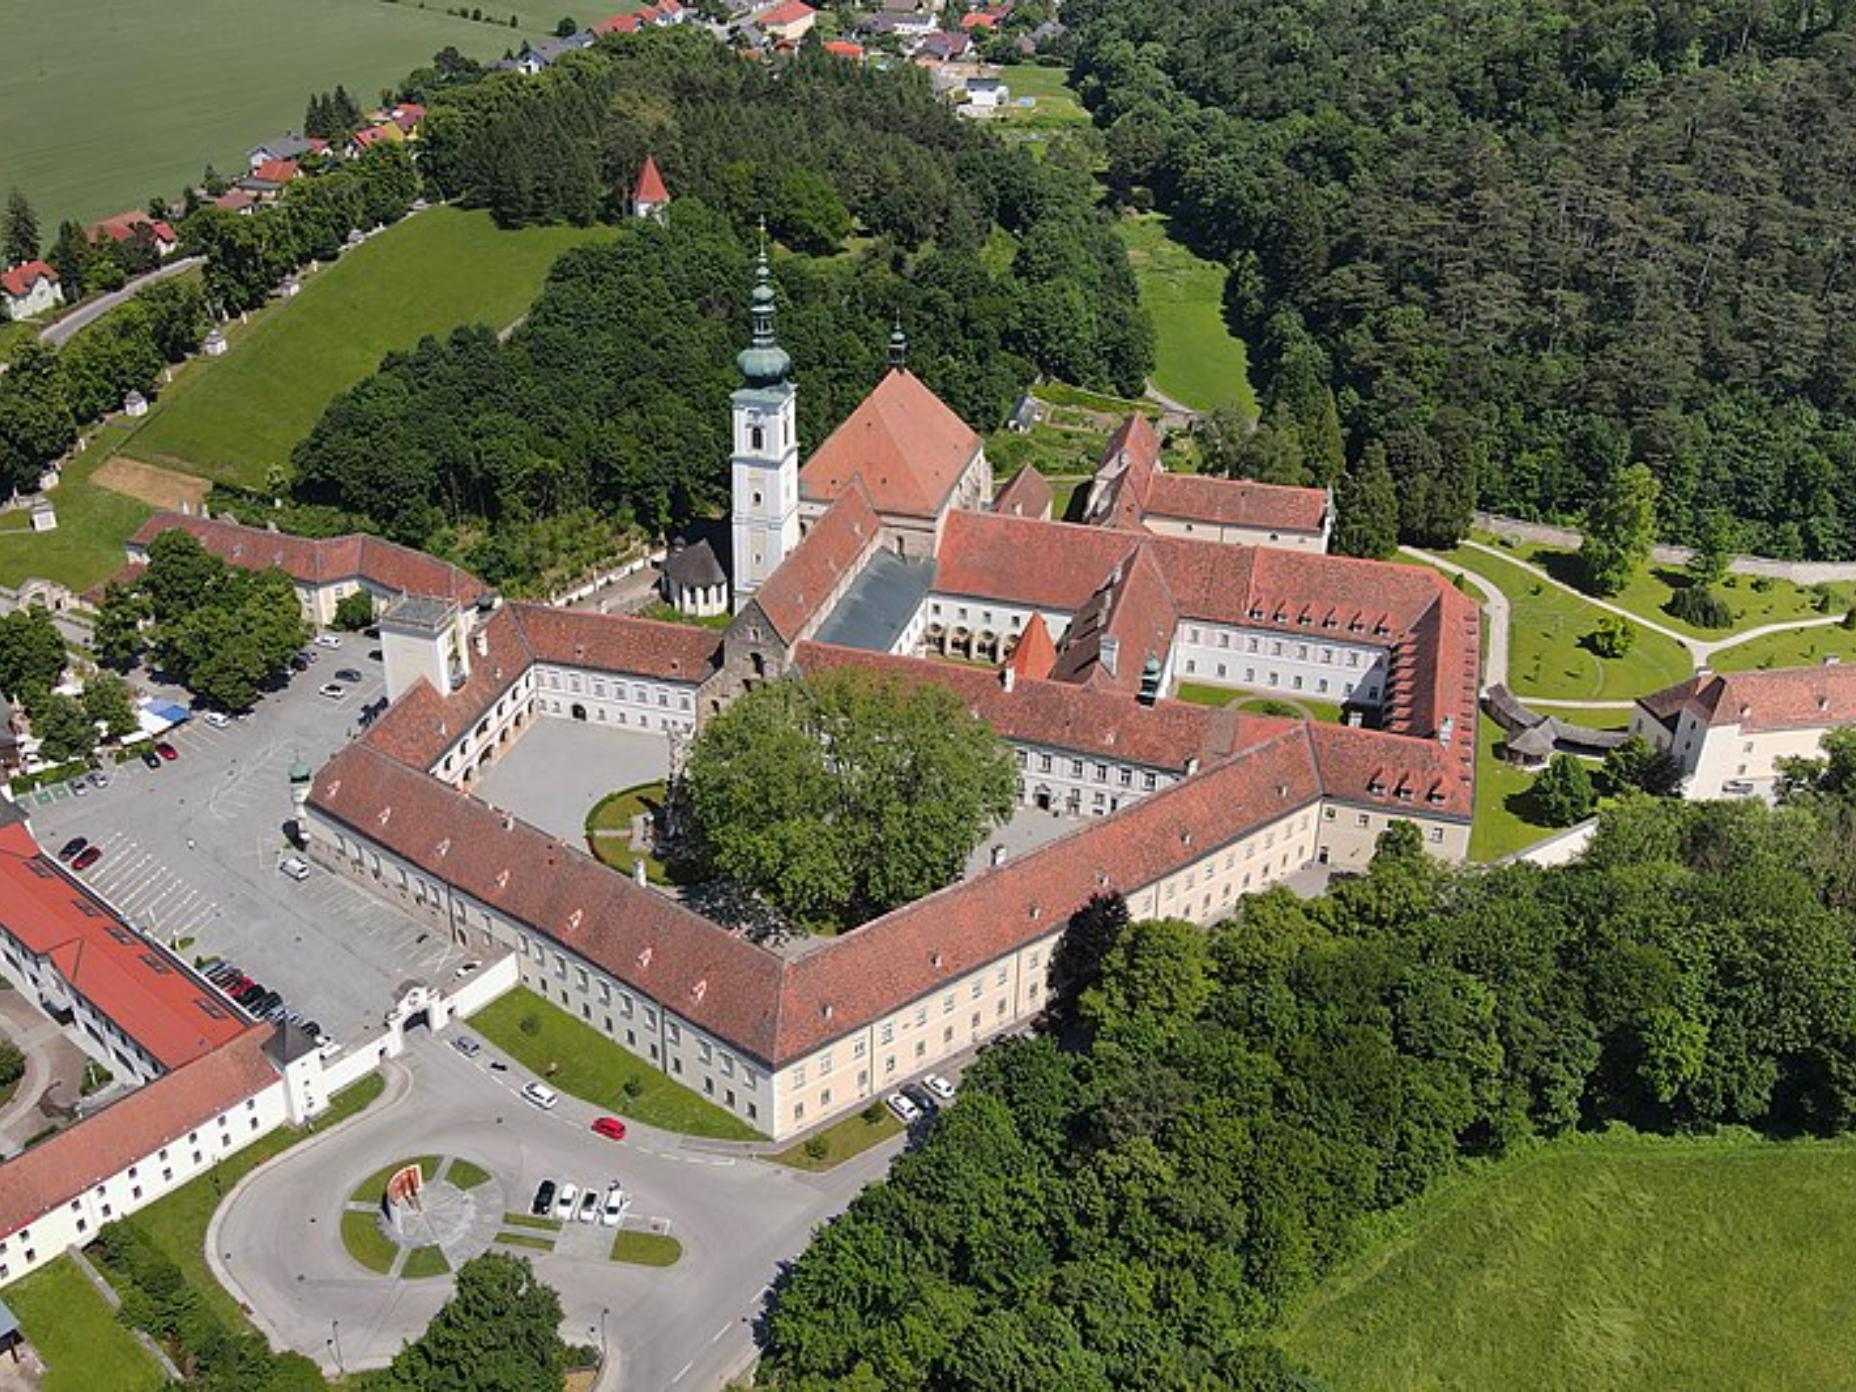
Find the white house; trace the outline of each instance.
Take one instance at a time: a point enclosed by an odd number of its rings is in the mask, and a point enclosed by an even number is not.
[[[25,320],[45,313],[63,303],[63,294],[58,273],[43,260],[31,260],[12,267],[0,273],[0,303],[4,306],[6,319]]]
[[[1675,756],[1685,776],[1684,794],[1697,799],[1764,794],[1773,787],[1780,758],[1817,756],[1823,736],[1830,730],[1856,721],[1856,668],[1833,663],[1824,666],[1717,674],[1703,670],[1681,683],[1638,700],[1631,716],[1630,731]]]

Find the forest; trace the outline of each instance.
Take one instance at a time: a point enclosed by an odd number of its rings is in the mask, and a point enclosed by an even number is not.
[[[1749,548],[1789,558],[1856,556],[1856,281],[1851,265],[1856,130],[1856,14],[1820,0],[1630,4],[1612,0],[1456,0],[1435,3],[1310,0],[1239,6],[1220,0],[1074,0],[1064,11],[1079,40],[1074,76],[1106,137],[1114,197],[1171,213],[1176,230],[1229,266],[1225,310],[1267,384],[1282,361],[1316,348],[1357,468],[1369,445],[1381,448],[1399,488],[1401,530],[1409,540],[1445,543],[1461,533],[1475,504],[1525,516],[1576,520],[1622,467],[1646,464],[1660,482],[1660,532],[1690,540],[1712,514],[1741,519]],[[1256,452],[1293,474],[1298,460],[1266,417]]]
[[[979,430],[994,427],[1037,372],[1124,394],[1138,393],[1152,359],[1152,336],[1127,263],[1087,176],[1038,161],[950,114],[918,72],[876,73],[809,51],[774,72],[739,59],[704,36],[669,32],[623,38],[571,56],[535,77],[499,73],[416,90],[430,104],[420,165],[431,193],[489,209],[501,222],[623,220],[617,240],[563,257],[523,325],[503,344],[478,327],[419,344],[335,401],[294,454],[294,495],[413,544],[438,549],[512,590],[535,581],[534,528],[558,516],[618,517],[656,533],[715,508],[727,495],[727,396],[738,383],[732,359],[746,339],[746,296],[760,219],[775,246],[780,338],[795,360],[804,448],[814,448],[880,378],[892,324],[907,333],[909,366]],[[626,198],[646,153],[659,163],[674,197],[664,224],[627,218]]]
[[[1308,901],[1281,888],[1244,900],[1239,915],[1210,931],[1176,920],[1131,923],[1119,899],[1099,899],[1072,918],[1051,965],[1058,1006],[1040,1032],[991,1045],[966,1074],[960,1098],[890,1173],[817,1236],[777,1293],[759,1385],[781,1389],[1312,1388],[1270,1337],[1283,1307],[1358,1246],[1369,1218],[1413,1198],[1472,1158],[1511,1155],[1538,1139],[1612,1124],[1675,1134],[1737,1123],[1772,1135],[1843,1133],[1856,1121],[1856,858],[1856,731],[1828,738],[1828,758],[1792,764],[1776,810],[1757,802],[1691,803],[1627,793],[1608,806],[1584,860],[1562,868],[1449,869],[1428,857],[1408,823],[1385,832],[1369,872]]]

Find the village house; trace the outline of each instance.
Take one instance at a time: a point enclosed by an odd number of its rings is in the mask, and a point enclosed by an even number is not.
[[[1684,775],[1683,795],[1697,799],[1770,794],[1776,783],[1781,759],[1818,757],[1823,736],[1831,730],[1856,721],[1856,667],[1831,662],[1820,666],[1718,674],[1704,669],[1680,683],[1637,700],[1630,719],[1630,731],[1675,757]]]
[[[0,273],[0,308],[5,309],[4,319],[25,320],[39,316],[62,304],[64,299],[60,278],[55,270],[44,261],[35,259],[15,265]]]

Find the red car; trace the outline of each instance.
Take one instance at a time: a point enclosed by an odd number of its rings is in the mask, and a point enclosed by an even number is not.
[[[101,847],[92,845],[77,855],[71,862],[72,868],[77,871],[87,870],[102,858],[103,852]]]
[[[154,749],[157,755],[164,761],[174,761],[179,757],[175,748],[169,743],[163,741],[155,744]]]
[[[622,1121],[614,1117],[602,1116],[593,1121],[591,1128],[594,1133],[615,1141],[622,1140],[626,1137],[626,1128]]]

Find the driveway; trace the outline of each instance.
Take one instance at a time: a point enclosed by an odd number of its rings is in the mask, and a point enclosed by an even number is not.
[[[894,1139],[825,1174],[807,1174],[753,1158],[746,1148],[685,1140],[629,1121],[626,1142],[606,1142],[587,1129],[596,1109],[564,1095],[556,1109],[545,1113],[521,1101],[516,1091],[529,1076],[488,1047],[471,1061],[431,1036],[415,1034],[401,1063],[409,1082],[356,1121],[297,1147],[257,1171],[231,1194],[208,1235],[215,1272],[279,1347],[297,1348],[335,1374],[337,1321],[343,1367],[379,1366],[421,1331],[451,1291],[450,1278],[395,1282],[359,1268],[340,1243],[339,1214],[357,1183],[394,1160],[430,1153],[468,1158],[492,1172],[504,1208],[523,1213],[542,1179],[601,1185],[617,1177],[632,1194],[632,1223],[661,1222],[683,1245],[682,1259],[667,1269],[607,1261],[612,1230],[569,1223],[551,1253],[499,1247],[533,1259],[538,1275],[561,1293],[569,1342],[598,1344],[602,1313],[611,1361],[600,1387],[652,1391],[719,1388],[753,1357],[752,1323],[780,1269],[804,1248],[815,1225],[842,1210],[860,1188],[883,1173],[902,1142]]]
[[[41,330],[39,336],[44,343],[56,347],[61,345],[83,328],[125,301],[147,285],[181,274],[204,263],[204,257],[190,256],[173,260],[125,284],[122,289],[100,296]]]
[[[317,867],[301,884],[278,874],[277,863],[286,849],[282,826],[293,816],[288,773],[300,755],[313,769],[350,739],[361,705],[384,694],[380,665],[365,656],[369,646],[351,638],[280,692],[267,695],[251,718],[216,730],[196,720],[167,735],[180,757],[151,771],[135,760],[112,770],[112,786],[75,799],[60,787],[47,802],[26,802],[40,844],[54,848],[77,834],[104,848],[103,859],[79,876],[128,921],[192,958],[228,957],[342,1042],[370,1036],[407,979],[436,980],[465,955],[429,926]],[[364,673],[340,702],[321,697],[316,689],[343,665]]]

